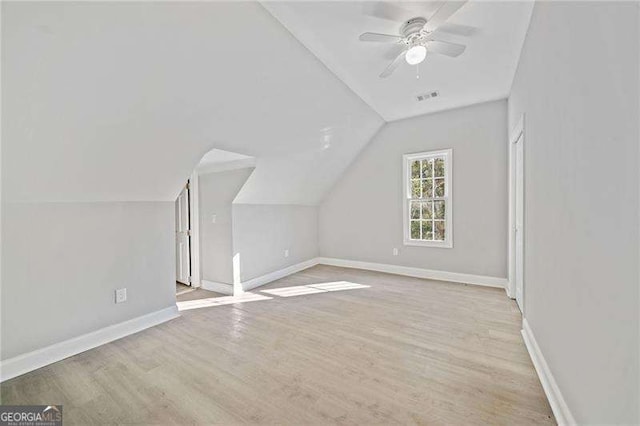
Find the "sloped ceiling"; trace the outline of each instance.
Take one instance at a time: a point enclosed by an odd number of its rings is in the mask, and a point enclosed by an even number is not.
[[[2,177],[3,201],[105,201],[174,200],[181,186],[205,152],[217,148],[257,157],[257,168],[239,195],[239,202],[316,204],[384,121],[347,87],[260,5],[252,2],[118,3],[2,2]]]
[[[206,167],[210,165],[217,165],[217,164],[233,162],[250,159],[254,157],[218,149],[213,149],[205,154],[202,158],[198,164],[198,168],[202,167]]]
[[[420,67],[410,66],[403,61],[398,69],[388,78],[382,79],[378,76],[403,49],[400,45],[358,41],[359,35],[365,31],[398,35],[403,22],[381,19],[365,13],[372,3],[360,1],[264,1],[264,6],[339,77],[386,120],[390,121],[507,97],[513,79],[533,8],[533,0],[506,1],[482,0],[470,0],[451,17],[449,22],[474,28],[474,32],[467,36],[441,33],[436,36],[441,40],[465,44],[468,48],[461,56],[454,58],[430,53]],[[398,15],[404,20],[419,16],[428,19],[445,2],[441,0],[405,2],[386,1],[403,11]],[[418,102],[415,96],[438,90],[440,97]]]

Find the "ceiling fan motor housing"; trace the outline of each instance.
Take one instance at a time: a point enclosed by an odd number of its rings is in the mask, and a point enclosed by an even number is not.
[[[400,29],[400,33],[405,37],[409,37],[420,32],[423,28],[427,21],[424,17],[416,17],[408,20],[402,25]]]

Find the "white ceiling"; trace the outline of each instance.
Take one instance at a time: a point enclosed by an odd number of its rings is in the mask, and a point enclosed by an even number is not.
[[[253,157],[233,152],[217,149],[213,149],[205,154],[202,158],[198,164],[198,167],[205,167],[216,164],[232,162],[243,160],[251,159]]]
[[[456,59],[430,53],[419,67],[420,79],[416,79],[416,68],[404,63],[388,79],[379,79],[379,75],[393,59],[397,46],[378,43],[365,43],[358,40],[359,33],[368,32],[397,34],[401,24],[363,14],[364,2],[321,1],[280,1],[262,3],[269,11],[331,70],[387,121],[458,107],[475,103],[507,97],[513,78],[533,7],[533,1],[495,1],[471,0],[450,18],[449,22],[476,27],[475,33],[467,38],[448,34],[437,37],[443,40],[467,44],[467,50]],[[420,16],[428,18],[441,2],[392,2],[408,10],[405,18]],[[434,90],[439,91],[440,97],[418,103],[415,95]]]
[[[244,202],[316,204],[384,122],[257,2],[2,2],[2,201],[116,201],[173,200],[204,153],[215,148],[257,157],[257,167],[242,191]]]
[[[256,160],[255,157],[224,150],[214,149],[205,154],[195,168],[195,172],[199,175],[238,169],[243,168],[255,168],[256,164]]]

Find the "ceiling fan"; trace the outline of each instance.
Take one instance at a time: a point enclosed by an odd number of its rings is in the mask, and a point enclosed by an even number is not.
[[[465,4],[467,0],[445,2],[427,19],[420,16],[413,17],[407,20],[402,19],[402,15],[406,17],[408,12],[391,3],[381,2],[374,2],[365,7],[365,13],[377,17],[396,21],[400,20],[404,21],[399,31],[399,35],[384,34],[367,32],[360,35],[358,40],[368,42],[394,43],[403,46],[401,51],[384,71],[380,74],[380,78],[385,78],[392,74],[401,63],[403,59],[410,65],[417,65],[425,59],[427,52],[432,52],[452,57],[456,57],[462,54],[467,47],[463,45],[434,39],[438,32],[447,32],[462,35],[469,35],[473,32],[474,28],[462,25],[447,23],[446,21]]]

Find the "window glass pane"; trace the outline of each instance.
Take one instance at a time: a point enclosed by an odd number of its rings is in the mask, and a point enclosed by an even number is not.
[[[425,240],[433,240],[433,222],[429,220],[424,220],[426,221],[421,221],[422,233],[422,239]]]
[[[444,177],[444,159],[442,158],[436,158],[434,164],[434,176],[437,177]]]
[[[433,159],[428,159],[430,160],[422,160],[422,177],[425,178],[430,178],[432,177]]]
[[[421,196],[421,180],[419,179],[413,179],[412,182],[412,193],[411,198],[420,198]]]
[[[444,183],[444,179],[440,178],[436,179],[434,179],[435,193],[435,197],[444,197],[445,187]]]
[[[408,201],[408,211],[405,216],[404,224],[410,228],[403,232],[409,232],[408,238],[414,242],[419,241],[442,243],[447,240],[450,229],[445,229],[448,217],[451,213],[447,205],[449,201],[445,197],[451,196],[444,191],[448,184],[445,175],[450,158],[442,152],[426,152],[415,156],[421,156],[421,159],[410,159],[405,164],[409,169],[404,184],[410,186],[406,189]]]
[[[429,198],[433,197],[433,183],[432,179],[422,179],[422,198]]]
[[[412,161],[411,166],[411,177],[414,178],[420,178],[420,167],[421,161],[419,160],[415,160],[417,161]]]
[[[443,221],[435,221],[435,240],[443,241],[445,238],[445,222]]]
[[[421,207],[419,202],[412,201],[411,204],[411,219],[420,219],[420,209]]]
[[[411,220],[411,239],[420,239],[420,221],[415,220]]]
[[[444,219],[445,217],[445,202],[443,201],[435,201],[434,204],[434,213],[433,217],[436,219]]]
[[[422,203],[422,219],[431,219],[433,216],[433,202],[426,202]]]

